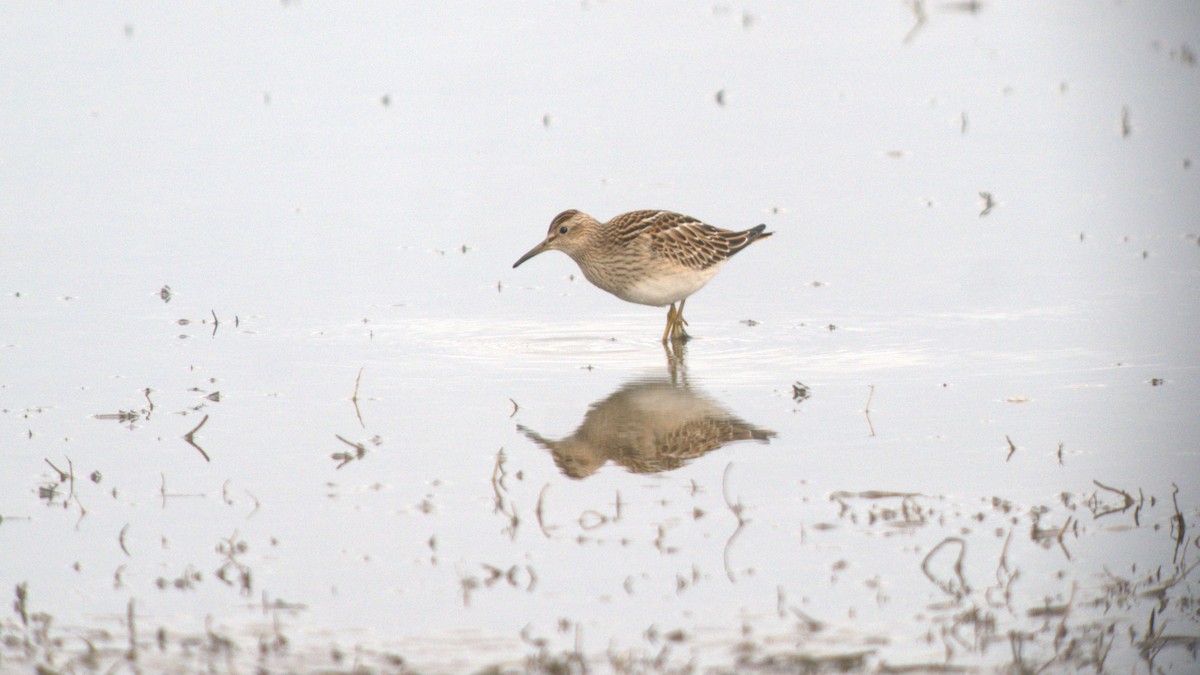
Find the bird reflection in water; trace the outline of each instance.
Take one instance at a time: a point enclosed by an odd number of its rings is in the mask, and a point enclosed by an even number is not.
[[[634,473],[655,473],[673,470],[694,459],[734,441],[753,440],[767,444],[777,433],[753,425],[735,416],[715,400],[672,378],[663,377],[632,380],[602,400],[591,405],[582,422],[571,436],[553,441],[520,424],[517,429],[537,444],[551,451],[555,462],[565,475],[578,480],[590,476],[610,460]]]

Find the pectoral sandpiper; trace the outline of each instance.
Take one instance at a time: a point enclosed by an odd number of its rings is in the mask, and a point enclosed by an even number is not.
[[[546,250],[561,250],[572,258],[592,284],[626,301],[653,306],[669,306],[662,342],[688,339],[682,310],[686,299],[705,285],[719,270],[726,260],[753,242],[771,235],[763,225],[737,232],[714,227],[689,216],[662,210],[640,210],[619,215],[604,223],[576,210],[567,210],[555,217],[551,223],[546,238],[514,263],[514,268]]]

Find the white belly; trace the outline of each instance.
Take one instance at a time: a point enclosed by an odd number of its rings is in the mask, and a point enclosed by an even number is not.
[[[616,293],[621,299],[636,303],[655,306],[666,306],[686,298],[701,288],[716,274],[720,267],[719,263],[703,270],[690,270],[685,273],[675,274],[647,279],[632,285],[620,293]]]

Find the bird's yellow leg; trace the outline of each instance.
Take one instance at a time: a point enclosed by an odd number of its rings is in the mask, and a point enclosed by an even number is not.
[[[685,340],[689,337],[684,328],[688,323],[683,317],[683,308],[687,298],[680,301],[679,306],[674,313],[674,326],[672,339]]]
[[[674,341],[679,340],[686,340],[688,337],[683,327],[688,323],[683,319],[682,312],[685,300],[680,302],[677,309],[673,302],[668,309],[667,323],[662,340],[665,344],[668,340]]]

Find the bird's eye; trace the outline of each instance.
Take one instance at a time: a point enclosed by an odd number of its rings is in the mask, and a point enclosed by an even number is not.
[[[563,226],[559,228],[559,233],[562,234],[566,234],[568,231],[568,227],[564,226]]]

